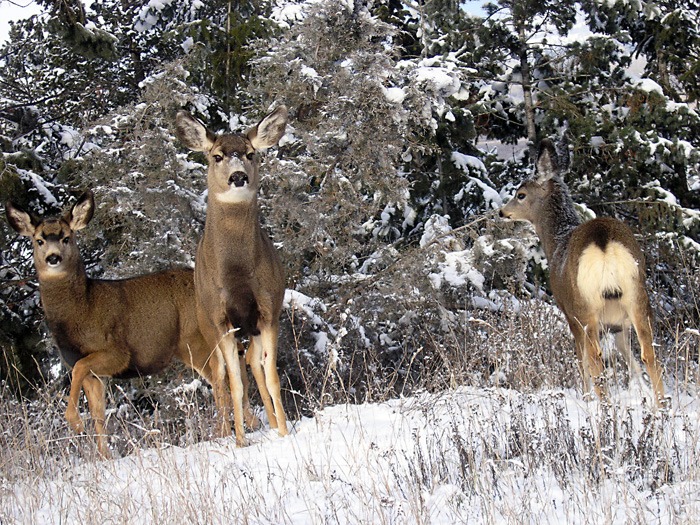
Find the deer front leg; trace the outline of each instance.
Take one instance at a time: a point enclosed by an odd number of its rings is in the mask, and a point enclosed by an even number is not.
[[[615,345],[616,347],[622,355],[627,365],[630,378],[639,378],[641,375],[641,369],[633,354],[630,339],[630,328],[625,326],[619,332],[615,333]]]
[[[224,359],[219,348],[215,347],[211,352],[203,338],[196,338],[185,349],[178,354],[178,358],[185,364],[194,370],[212,386],[219,424],[217,435],[221,437],[227,437],[231,435],[230,423],[231,401],[226,385],[226,369]]]
[[[129,357],[121,352],[108,350],[91,354],[79,360],[74,366],[72,373],[72,379],[66,416],[67,421],[74,431],[78,433],[84,433],[84,425],[78,411],[78,406],[81,389],[84,389],[95,427],[98,451],[102,457],[106,459],[110,457],[105,431],[105,407],[104,386],[99,376],[111,376],[124,370],[128,365]]]
[[[91,374],[98,376],[111,376],[120,372],[127,368],[129,359],[125,354],[119,352],[109,351],[101,351],[89,355],[77,361],[73,367],[68,404],[65,415],[66,419],[73,430],[79,434],[84,432],[84,425],[80,416],[78,407],[79,403],[80,393],[87,377]]]

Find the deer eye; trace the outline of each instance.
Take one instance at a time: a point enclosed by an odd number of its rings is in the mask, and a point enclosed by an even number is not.
[[[254,156],[254,152],[251,152],[246,154],[246,157],[248,160],[252,160]]]
[[[44,242],[43,240],[39,239],[37,239],[36,242],[38,246],[43,246]]]
[[[213,158],[216,163],[220,163],[223,159],[223,156],[218,154],[214,155],[213,154]]]
[[[63,244],[68,245],[70,241],[70,237],[67,236],[62,239]]]
[[[516,197],[519,200],[524,200],[526,197],[526,193],[522,192],[519,192]]]

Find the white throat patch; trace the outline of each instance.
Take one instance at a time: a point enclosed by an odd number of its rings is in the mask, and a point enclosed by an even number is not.
[[[217,202],[226,203],[245,203],[253,201],[256,195],[256,193],[250,185],[247,183],[241,187],[230,186],[228,190],[224,192],[216,192],[213,196]]]

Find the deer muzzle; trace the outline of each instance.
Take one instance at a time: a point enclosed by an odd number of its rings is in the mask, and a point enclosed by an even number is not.
[[[249,182],[248,176],[245,172],[241,171],[236,171],[229,176],[228,182],[229,186],[242,187]]]
[[[46,257],[46,262],[48,265],[52,267],[57,266],[61,263],[62,259],[60,255],[55,254],[51,254]]]

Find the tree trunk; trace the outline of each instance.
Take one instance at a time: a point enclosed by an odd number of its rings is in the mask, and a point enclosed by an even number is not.
[[[535,112],[533,98],[533,94],[531,73],[528,60],[528,55],[527,38],[524,25],[518,22],[518,30],[520,47],[519,54],[521,77],[521,84],[523,91],[524,105],[528,144],[531,162],[536,158],[536,153],[537,147],[536,143],[537,139],[537,132],[535,124]]]

